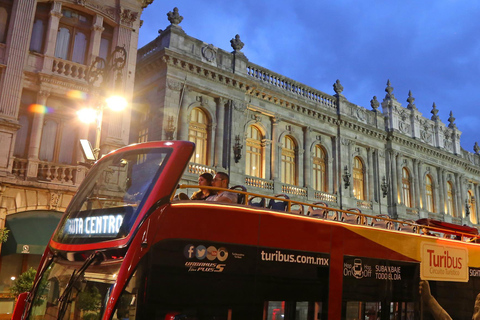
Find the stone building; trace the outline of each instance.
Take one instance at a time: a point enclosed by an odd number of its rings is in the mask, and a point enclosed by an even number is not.
[[[154,0],[65,0],[61,1],[23,0],[0,0],[0,229],[6,225],[9,231],[7,243],[3,245],[0,266],[0,292],[4,292],[11,283],[10,277],[17,276],[29,266],[37,266],[41,255],[61,215],[79,184],[84,178],[87,168],[77,163],[84,160],[77,139],[84,138],[95,142],[96,125],[91,126],[80,124],[76,112],[87,106],[103,109],[103,99],[115,90],[123,92],[128,102],[132,98],[140,16],[143,9]],[[110,114],[106,108],[103,125],[101,144],[102,153],[127,144],[130,124],[130,111],[125,111],[120,114]],[[113,52],[122,57],[124,65],[112,67],[108,60]],[[106,64],[95,64],[94,72],[88,73],[89,68],[98,57],[103,58]],[[87,75],[97,75],[98,79],[89,80]],[[0,314],[5,311],[0,305]]]
[[[417,110],[412,93],[405,97],[409,105],[404,106],[396,99],[391,82],[387,82],[383,99],[373,96],[369,109],[349,102],[343,94],[343,88],[339,80],[334,82],[332,95],[307,86],[251,62],[241,51],[244,45],[237,34],[231,41],[233,51],[229,52],[190,36],[180,26],[182,19],[176,7],[168,16],[170,24],[158,37],[138,51],[134,100],[139,114],[132,123],[131,141],[140,141],[170,139],[189,140],[196,143],[197,149],[184,176],[184,183],[195,184],[199,173],[219,170],[229,172],[232,185],[244,185],[252,193],[285,194],[294,199],[311,203],[322,202],[337,208],[358,208],[368,214],[387,214],[394,218],[412,220],[429,217],[459,224],[478,225],[478,203],[480,177],[478,145],[472,154],[460,148],[461,131],[456,127],[453,114],[445,124],[438,118],[435,103],[432,108],[432,116],[426,117]]]

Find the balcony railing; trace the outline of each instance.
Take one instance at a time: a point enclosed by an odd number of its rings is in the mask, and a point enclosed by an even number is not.
[[[71,78],[77,80],[85,80],[87,70],[88,66],[57,58],[54,58],[53,62],[52,71],[54,73]]]
[[[357,208],[364,209],[372,209],[372,203],[371,201],[361,200],[357,200]]]
[[[307,189],[296,186],[283,184],[282,187],[282,192],[288,194],[305,197],[307,196]]]
[[[77,181],[77,175],[81,167],[70,165],[60,164],[49,162],[35,162],[34,166],[37,166],[37,175],[35,178],[39,181],[52,183],[73,186],[79,185],[81,181]],[[12,174],[19,179],[23,180],[27,180],[27,174],[29,165],[29,161],[26,159],[15,158],[13,162]]]
[[[315,191],[314,194],[314,198],[317,200],[331,202],[336,203],[337,201],[337,196],[333,194],[330,194],[326,192],[319,191]]]
[[[193,163],[189,163],[188,170],[188,172],[192,174],[198,175],[208,172],[206,173],[210,173],[213,175],[215,172],[216,171],[212,168],[208,166],[200,164]]]
[[[248,186],[250,186],[268,190],[273,190],[274,188],[274,183],[271,181],[255,177],[247,176],[245,179],[245,184]]]

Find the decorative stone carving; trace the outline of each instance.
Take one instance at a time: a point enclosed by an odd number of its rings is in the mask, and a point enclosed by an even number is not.
[[[407,107],[408,109],[413,110],[417,110],[417,109],[414,103],[412,103],[416,100],[415,99],[412,95],[411,90],[409,90],[409,92],[408,97],[406,101],[409,103]]]
[[[370,104],[372,108],[372,109],[374,112],[378,112],[379,104],[380,106],[379,100],[378,102],[376,95],[375,97],[374,95],[372,100],[370,100]]]
[[[232,107],[236,110],[238,111],[242,111],[246,110],[246,104],[242,102],[233,100],[231,102]]]
[[[85,6],[86,2],[86,0],[74,0],[74,3],[81,6]]]
[[[203,106],[208,106],[209,102],[208,104],[208,99],[203,96],[197,96],[196,99],[196,101],[200,103]]]
[[[409,124],[405,122],[399,122],[399,128],[401,132],[406,133],[404,134],[410,133],[410,126],[411,128],[410,124]]]
[[[366,113],[364,109],[360,108],[356,108],[356,115],[357,119],[361,121],[365,121],[366,117]]]
[[[57,208],[58,207],[58,203],[60,198],[60,195],[57,193],[51,193],[50,200],[50,208],[53,209]]]
[[[479,154],[480,152],[480,145],[479,147],[478,142],[475,142],[473,149],[475,152],[475,154]]]
[[[234,50],[234,52],[238,52],[244,47],[244,43],[240,40],[240,37],[237,33],[234,38],[230,40],[231,45]]]
[[[143,9],[145,8],[152,3],[153,3],[154,0],[141,0],[142,8]]]
[[[257,115],[253,115],[254,119],[254,120],[256,123],[260,123],[262,120],[261,116]]]
[[[432,133],[425,130],[425,131],[422,130],[420,134],[422,140],[427,143],[431,143],[432,141],[432,137],[433,137]]]
[[[179,91],[182,89],[183,85],[182,83],[177,81],[171,80],[167,80],[167,86],[170,90]]]
[[[385,90],[387,93],[385,97],[385,99],[390,100],[395,100],[395,97],[393,93],[392,93],[394,88],[391,85],[390,80],[387,81],[387,86]]]
[[[334,90],[336,94],[341,95],[344,89],[342,85],[341,84],[339,79],[337,79],[335,83],[333,85]]]
[[[439,116],[437,115],[438,113],[438,108],[437,110],[436,105],[434,101],[431,112],[432,114],[431,120],[436,121],[440,120],[439,119]]]
[[[216,58],[216,51],[213,45],[211,44],[208,45],[203,47],[202,50],[202,56],[209,62],[211,62],[215,60]]]
[[[455,123],[454,124],[455,118],[453,117],[453,113],[451,110],[449,115],[450,115],[448,119],[449,123],[448,127],[452,129],[457,129],[457,127]]]
[[[180,16],[178,12],[178,8],[176,7],[174,7],[173,12],[171,11],[167,13],[167,15],[169,22],[173,25],[177,25],[181,23],[183,19],[183,16]]]
[[[137,12],[135,12],[129,9],[121,8],[120,16],[120,20],[122,24],[130,26],[136,21],[139,15],[139,13]]]

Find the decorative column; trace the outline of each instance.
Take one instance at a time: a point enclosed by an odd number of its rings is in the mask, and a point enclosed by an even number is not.
[[[312,140],[311,138],[312,128],[310,127],[305,127],[304,130],[304,159],[303,164],[304,186],[307,188],[311,188],[312,184],[312,167],[313,155],[311,151]]]
[[[446,195],[446,189],[445,182],[443,176],[442,171],[439,166],[438,168],[437,166],[437,173],[438,189],[438,193],[436,193],[436,200],[438,200],[437,212],[440,213],[445,214],[445,205],[447,198],[445,197]]]
[[[418,167],[418,160],[414,158],[412,161],[412,179],[413,183],[411,184],[413,187],[411,191],[412,202],[412,206],[415,208],[419,209],[420,205],[419,198],[419,188]]]
[[[54,1],[49,15],[48,27],[46,32],[45,55],[43,62],[43,72],[51,72],[53,66],[53,62],[55,53],[56,43],[60,20],[62,16],[62,3],[58,1]]]
[[[419,205],[419,209],[425,210],[425,193],[424,178],[422,174],[422,167],[423,163],[420,161],[418,161],[418,168],[417,166],[418,172],[418,185]]]
[[[179,134],[178,139],[181,140],[188,140],[189,116],[188,111],[188,107],[190,103],[189,97],[188,95],[189,91],[188,87],[184,85],[181,93],[180,94],[180,99],[182,99],[178,102],[180,103],[179,107],[180,109],[178,113],[178,119],[179,129],[176,130]]]
[[[404,203],[404,201],[402,193],[403,186],[401,185],[403,184],[402,177],[403,166],[402,165],[402,157],[399,152],[398,154],[397,152],[396,163],[396,170],[397,190],[396,197],[397,202],[399,205]]]
[[[379,183],[374,181],[374,173],[375,167],[373,164],[373,159],[372,152],[373,154],[372,148],[368,147],[367,150],[367,162],[368,175],[367,188],[368,192],[367,199],[369,201],[373,201],[375,197],[374,196],[374,187],[375,185],[379,185]]]
[[[398,189],[397,160],[397,156],[398,156],[397,152],[393,151],[390,151],[391,165],[391,176],[392,180],[391,184],[392,188],[392,205],[396,205],[398,202]]]
[[[279,123],[282,120],[277,116],[272,118],[271,117],[272,133],[272,137],[271,160],[271,165],[270,176],[271,180],[277,180],[279,177],[279,169],[280,171],[279,165],[280,149],[280,144],[278,141],[278,137],[279,131],[278,127]]]
[[[34,114],[30,136],[30,140],[28,152],[28,162],[27,177],[37,177],[38,171],[39,152],[42,134],[44,123],[44,118],[45,114],[41,108],[37,108],[41,110],[37,110]],[[47,98],[49,97],[50,93],[46,91],[42,90],[37,93],[37,104],[41,106],[46,106]]]
[[[228,100],[222,97],[216,99],[216,118],[217,124],[215,132],[214,153],[214,161],[213,165],[217,168],[224,168],[222,159],[224,151],[224,133],[225,113],[225,105]]]
[[[87,57],[88,57],[87,64],[89,65],[94,61],[95,57],[99,56],[101,41],[101,35],[104,30],[103,23],[103,16],[102,16],[98,14],[94,17],[94,22],[91,28],[90,43],[89,51]]]

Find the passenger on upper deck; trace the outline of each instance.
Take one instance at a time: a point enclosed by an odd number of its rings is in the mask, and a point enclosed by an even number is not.
[[[215,190],[200,188],[198,191],[194,192],[190,199],[193,200],[205,200],[210,196],[216,194]],[[212,174],[208,173],[204,173],[199,176],[198,180],[198,184],[201,186],[212,186],[213,177]]]
[[[235,193],[230,192],[226,191],[217,191],[217,195],[212,195],[207,198],[206,201],[213,201],[229,203],[237,203],[238,197],[239,196]],[[212,184],[214,187],[223,188],[227,189],[229,184],[229,176],[227,173],[221,172],[217,172],[213,180]]]

